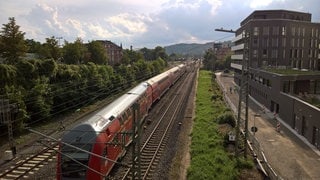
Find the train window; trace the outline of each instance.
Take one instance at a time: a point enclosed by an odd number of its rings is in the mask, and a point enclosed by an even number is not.
[[[129,108],[126,112],[126,113],[128,117],[132,116],[131,108],[130,110]]]
[[[115,119],[115,117],[114,116],[110,116],[109,119],[111,121]]]
[[[119,116],[119,120],[120,124],[123,124],[124,123],[124,119],[123,116]]]

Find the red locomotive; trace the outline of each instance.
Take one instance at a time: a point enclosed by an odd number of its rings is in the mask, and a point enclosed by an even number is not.
[[[147,114],[152,104],[164,94],[169,88],[173,84],[178,80],[186,70],[185,65],[179,65],[144,82],[143,82],[102,109],[93,116],[75,127],[63,135],[60,145],[60,153],[58,154],[57,173],[57,180],[78,179],[104,179],[109,173],[117,160],[125,154],[126,148],[131,142],[131,136],[126,135],[124,134],[132,132],[132,123],[134,116],[133,104],[138,104],[140,121],[142,121]],[[121,142],[122,146],[114,142]]]

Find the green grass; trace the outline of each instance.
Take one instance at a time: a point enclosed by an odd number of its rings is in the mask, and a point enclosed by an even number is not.
[[[218,133],[217,128],[218,126],[216,122],[217,117],[224,113],[228,110],[223,101],[222,98],[216,98],[216,96],[222,96],[217,84],[211,81],[211,75],[209,71],[200,71],[198,82],[196,105],[196,117],[193,126],[191,148],[191,164],[188,170],[187,179],[191,180],[214,179],[237,179],[239,172],[235,158],[225,150],[223,145],[224,137]]]

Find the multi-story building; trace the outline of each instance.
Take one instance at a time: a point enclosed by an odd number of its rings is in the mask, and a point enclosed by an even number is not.
[[[236,36],[233,41],[236,44],[231,48],[234,52],[231,65],[235,71],[234,79],[237,84],[241,84],[241,78],[242,64],[249,69],[249,94],[260,103],[270,110],[276,113],[288,125],[315,146],[320,149],[320,123],[319,119],[320,115],[320,38],[320,23],[311,22],[311,14],[307,13],[283,10],[260,10],[252,13],[240,23],[240,27],[236,32]]]
[[[108,64],[112,66],[117,65],[119,65],[121,62],[123,53],[122,52],[122,47],[121,45],[119,46],[110,41],[104,40],[99,40],[99,42],[101,42],[105,48],[107,53],[108,59]]]

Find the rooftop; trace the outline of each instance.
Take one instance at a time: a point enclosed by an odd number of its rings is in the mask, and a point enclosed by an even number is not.
[[[264,69],[265,71],[278,74],[285,75],[320,75],[320,71],[315,71],[305,70],[301,69],[303,70],[295,69],[285,69],[271,68],[267,68],[269,69]]]

